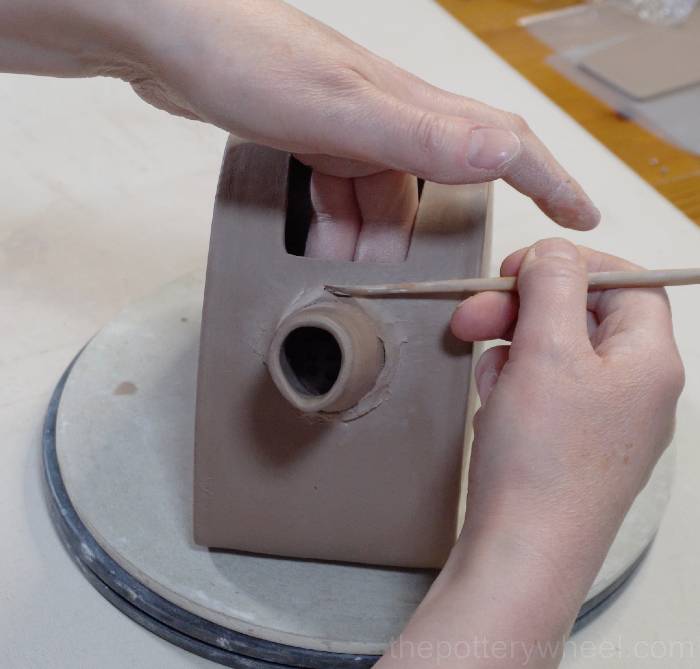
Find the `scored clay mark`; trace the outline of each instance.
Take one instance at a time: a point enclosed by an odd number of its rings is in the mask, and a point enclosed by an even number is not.
[[[113,392],[114,395],[131,395],[135,394],[138,390],[136,385],[129,381],[124,381],[115,388]]]

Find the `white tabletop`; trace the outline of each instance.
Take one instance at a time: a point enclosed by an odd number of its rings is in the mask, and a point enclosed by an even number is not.
[[[173,118],[142,103],[125,84],[112,80],[72,81],[2,75],[0,79],[0,325],[0,525],[3,535],[0,552],[0,644],[3,667],[177,668],[214,666],[155,637],[114,609],[84,580],[63,549],[51,525],[42,494],[40,464],[41,426],[50,393],[61,373],[86,340],[130,301],[205,263],[210,216],[225,133],[202,124]],[[299,0],[296,4],[384,56],[440,86],[521,113],[586,188],[603,211],[603,224],[593,233],[568,233],[553,226],[528,200],[499,183],[496,190],[493,270],[505,253],[545,236],[562,235],[654,267],[697,265],[700,254],[700,230],[430,0],[365,0],[345,3]],[[700,356],[697,288],[676,288],[671,291],[677,335],[689,378],[679,409],[676,441],[679,452],[678,474],[671,505],[651,554],[625,592],[602,616],[576,635],[563,667],[696,668],[700,657],[700,489],[695,478],[700,466],[700,451],[695,444],[700,422]]]

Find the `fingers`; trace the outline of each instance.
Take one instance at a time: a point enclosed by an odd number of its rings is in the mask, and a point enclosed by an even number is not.
[[[355,251],[355,260],[360,261],[387,262],[400,262],[404,260],[408,252],[414,222],[418,206],[418,192],[416,178],[409,174],[392,171],[386,171],[354,180],[355,192],[362,220],[362,224]]]
[[[564,169],[521,117],[437,88],[385,62],[383,72],[391,86],[391,90],[400,98],[419,108],[431,111],[437,114],[466,119],[478,126],[496,128],[511,131],[517,136],[522,149],[511,160],[501,166],[501,177],[520,192],[532,198],[539,207],[551,218],[564,227],[585,230],[595,227],[600,219],[600,213],[578,183]],[[484,166],[493,170],[498,166],[494,164]]]
[[[356,199],[352,180],[328,175],[314,171],[311,178],[310,193],[314,213],[309,228],[305,251],[305,256],[338,260],[353,260],[361,223],[361,215]]]
[[[598,339],[598,333],[599,323],[595,314],[589,310],[587,310],[586,315],[588,336],[594,346]]]
[[[435,111],[406,106],[401,108],[404,117],[403,126],[396,131],[401,135],[393,137],[395,158],[400,168],[420,175],[432,180],[448,183],[465,183],[484,182],[501,178],[530,198],[551,218],[564,227],[583,230],[595,227],[600,219],[600,213],[577,182],[567,173],[521,117],[495,110],[491,111],[490,117],[478,121]]]
[[[451,332],[459,339],[472,342],[499,339],[511,340],[518,313],[518,298],[516,294],[503,292],[486,291],[469,297],[456,308],[451,320]],[[527,249],[523,249],[507,257],[502,268],[502,276],[516,275]],[[587,327],[589,339],[596,340],[599,324],[597,315],[589,309],[586,313]],[[510,270],[508,266],[517,261],[516,270]]]
[[[475,379],[478,393],[482,404],[486,402],[493,389],[504,366],[508,360],[510,348],[507,344],[487,349],[481,356],[475,367]]]
[[[578,183],[568,174],[539,139],[529,129],[526,124],[522,127],[522,140],[524,148],[519,158],[510,165],[503,179],[520,192],[530,197],[547,216],[564,227],[580,230],[588,230],[593,228],[600,222],[600,213]]]
[[[599,291],[591,291],[587,298],[587,308],[592,315],[589,324],[595,331],[596,350],[601,353],[600,346],[605,343],[607,349],[612,343],[610,339],[614,333],[617,343],[624,344],[624,335],[633,336],[641,343],[664,338],[668,340],[672,330],[672,325],[668,300],[666,293],[663,289],[646,289],[637,288]],[[585,247],[579,245],[578,250],[585,263],[587,272],[623,271],[641,269],[637,265],[621,258]],[[508,256],[502,263],[501,272],[503,276],[516,276],[529,249],[521,249]]]
[[[526,247],[513,252],[502,261],[500,271],[501,276],[515,276],[517,275],[523,260],[530,247]]]
[[[343,104],[335,112],[333,133],[326,132],[323,152],[381,165],[443,183],[473,183],[489,181],[503,176],[509,163],[519,155],[522,149],[520,139],[512,130],[473,122],[468,119],[423,109],[397,99],[391,95],[368,85],[357,99],[357,109],[343,100]]]
[[[309,229],[305,252],[305,256],[345,261],[402,262],[408,253],[413,225],[418,205],[418,192],[416,178],[408,174],[386,171],[355,179],[335,177],[314,170],[311,181],[311,199],[314,212]]]
[[[340,78],[344,89],[353,91],[354,95],[335,95],[331,97],[323,115],[310,125],[307,115],[301,119],[295,142],[273,138],[266,140],[297,152],[303,147],[301,159],[333,174],[357,176],[369,174],[375,166],[412,174],[441,183],[481,183],[501,178],[532,199],[545,213],[562,226],[581,230],[593,228],[600,221],[600,214],[578,183],[563,168],[521,117],[428,86],[414,77],[415,86],[398,86],[392,80],[385,90],[356,72],[347,72]],[[324,154],[336,159],[323,159]]]
[[[670,305],[665,290],[661,288],[651,289],[634,288],[599,291],[592,291],[588,298],[588,307],[594,314],[599,324],[595,337],[596,351],[603,356],[610,355],[620,351],[635,349],[643,356],[652,351],[665,351],[673,355],[677,355],[673,333]],[[617,257],[583,247],[580,251],[586,262],[589,272],[615,271],[640,269],[639,266]]]
[[[351,178],[371,175],[385,170],[384,167],[346,158],[340,158],[328,155],[320,154],[295,153],[294,157],[309,167],[324,174],[339,177]]]
[[[528,355],[560,358],[575,356],[592,351],[588,336],[586,310],[587,298],[587,274],[585,261],[575,246],[564,239],[549,239],[538,242],[529,249],[522,261],[518,275],[519,309],[518,318],[513,337],[512,355],[523,353]]]
[[[506,338],[512,328],[518,313],[518,297],[512,293],[489,291],[472,295],[459,305],[452,316],[450,327],[453,334],[459,339],[472,342]]]
[[[650,351],[664,350],[670,355],[678,357],[673,336],[670,308],[666,292],[662,289],[647,289],[635,288],[598,291],[591,291],[587,296],[587,317],[589,334],[596,352],[603,357],[622,352],[636,351],[642,355],[648,355]],[[588,273],[611,271],[640,270],[639,266],[618,257],[580,246],[578,250]],[[505,276],[518,275],[529,249],[521,249],[508,256],[502,263],[501,274]]]

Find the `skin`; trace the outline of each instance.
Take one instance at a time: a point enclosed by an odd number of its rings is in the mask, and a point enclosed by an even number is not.
[[[519,294],[483,293],[467,299],[456,309],[451,325],[454,335],[469,342],[498,338],[513,342],[487,351],[476,366],[476,380],[483,405],[476,417],[468,512],[464,529],[445,567],[399,640],[376,665],[382,669],[520,667],[550,669],[558,665],[563,640],[624,516],[669,440],[684,372],[674,343],[668,302],[663,290],[616,290],[587,294],[585,272],[633,268],[625,261],[559,240],[545,240],[504,260],[502,274],[518,276]],[[277,0],[22,0],[0,0],[0,71],[72,77],[105,75],[123,78],[148,102],[175,114],[211,123],[249,139],[292,152],[313,168],[311,195],[315,210],[306,255],[353,261],[393,262],[406,256],[418,200],[415,177],[447,183],[483,182],[501,178],[532,199],[559,225],[583,230],[596,226],[600,215],[577,183],[566,173],[520,117],[435,88],[364,49],[329,28]],[[533,653],[534,642],[553,644],[553,653]],[[490,652],[474,647],[475,638],[488,640]],[[465,643],[471,643],[471,655],[464,659]]]
[[[587,294],[586,272],[637,268],[629,262],[555,238],[516,252],[504,260],[501,275],[518,277],[519,296],[488,291],[469,298],[456,309],[451,324],[453,333],[467,341],[505,338],[513,343],[489,349],[476,364],[476,381],[482,405],[476,415],[466,525],[442,572],[397,642],[377,665],[377,669],[419,669],[554,668],[559,664],[565,638],[625,515],[672,437],[676,403],[684,382],[683,368],[673,339],[670,308],[663,289],[611,290]]]
[[[559,225],[584,230],[596,226],[600,214],[578,184],[558,163],[521,117],[437,88],[404,71],[288,5],[275,0],[123,0],[119,2],[75,0],[0,0],[0,68],[7,71],[69,76],[107,75],[123,78],[149,103],[175,114],[212,123],[239,136],[292,152],[314,168],[312,187],[319,214],[310,234],[309,255],[392,262],[405,258],[416,208],[415,176],[446,183],[483,182],[501,178],[532,199]]]

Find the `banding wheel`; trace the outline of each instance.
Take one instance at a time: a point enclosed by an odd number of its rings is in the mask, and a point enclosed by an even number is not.
[[[125,311],[88,343],[59,385],[49,409],[44,434],[44,463],[53,518],[66,547],[88,580],[119,609],[156,634],[191,651],[230,667],[253,669],[296,667],[315,669],[370,667],[392,637],[398,634],[433,580],[434,571],[372,567],[266,557],[226,551],[211,551],[195,545],[191,539],[192,451],[195,385],[202,293],[200,276],[184,278]],[[579,625],[597,613],[634,570],[655,535],[668,498],[674,455],[669,449],[627,517],[581,611]]]

